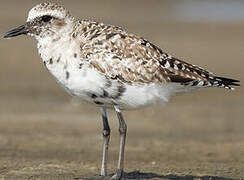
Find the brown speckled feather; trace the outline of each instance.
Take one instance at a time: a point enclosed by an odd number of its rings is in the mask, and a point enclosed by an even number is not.
[[[128,83],[163,83],[170,82],[179,83],[185,85],[204,87],[213,86],[222,86],[221,80],[216,79],[215,75],[202,68],[185,62],[169,55],[153,44],[141,37],[128,33],[121,28],[116,26],[106,25],[102,23],[93,22],[93,21],[84,20],[77,23],[73,36],[75,39],[78,36],[81,42],[81,58],[89,63],[101,73],[112,79],[118,79],[123,82]],[[227,87],[225,84],[223,87]]]
[[[232,85],[239,86],[239,81],[222,77],[218,77],[211,73],[197,66],[193,65],[172,57],[153,44],[141,37],[126,32],[122,28],[86,20],[78,21],[64,8],[55,3],[42,3],[31,9],[25,24],[6,33],[3,38],[9,38],[24,34],[34,37],[37,41],[38,51],[44,64],[48,70],[62,87],[75,98],[89,102],[100,107],[102,116],[103,126],[103,152],[101,172],[101,179],[122,179],[124,175],[124,154],[126,138],[127,126],[122,115],[121,110],[129,110],[141,108],[159,104],[162,105],[166,104],[172,96],[193,90],[197,87],[207,87],[211,86],[222,87],[232,90]],[[116,112],[119,122],[120,145],[119,152],[118,164],[116,172],[112,177],[107,176],[107,165],[110,131],[106,108],[113,108]]]

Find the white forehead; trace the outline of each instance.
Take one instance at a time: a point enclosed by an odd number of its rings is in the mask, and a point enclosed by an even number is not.
[[[44,15],[48,15],[56,17],[62,19],[67,17],[71,17],[70,13],[63,7],[58,5],[59,4],[53,3],[43,3],[34,7],[30,10],[28,15],[27,22],[28,22],[36,18],[36,17],[40,17]]]

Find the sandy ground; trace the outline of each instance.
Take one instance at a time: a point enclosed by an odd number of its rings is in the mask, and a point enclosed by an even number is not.
[[[91,177],[98,174],[100,168],[102,139],[101,132],[102,124],[99,109],[88,104],[80,104],[75,101],[60,88],[43,66],[38,56],[34,39],[23,37],[10,40],[0,39],[0,83],[0,174],[3,179],[69,179]],[[124,112],[128,127],[128,139],[126,147],[125,172],[132,172],[141,171],[140,177],[137,172],[137,179],[210,179],[237,179],[244,178],[244,125],[243,120],[244,100],[243,87],[239,87],[236,91],[232,92],[222,89],[211,89],[204,91],[173,98],[167,107],[154,107],[143,110]],[[61,1],[78,17],[91,18],[108,23],[120,25],[147,38],[175,56],[206,68],[223,76],[232,77],[243,81],[244,55],[244,24],[232,23],[227,24],[189,23],[177,22],[174,15],[170,10],[171,4],[164,0],[165,4],[150,3],[143,1],[139,4],[135,1],[131,4],[128,0],[122,3],[109,1]],[[24,22],[28,10],[34,5],[41,1],[14,1],[0,0],[0,34]],[[112,134],[109,161],[109,173],[113,173],[116,167],[118,150],[118,124],[114,112],[109,112]],[[116,16],[110,15],[116,12]]]

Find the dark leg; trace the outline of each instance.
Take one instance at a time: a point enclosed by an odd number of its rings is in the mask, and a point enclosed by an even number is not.
[[[110,136],[110,129],[108,121],[106,109],[105,108],[101,108],[102,117],[103,123],[103,150],[102,161],[101,172],[101,176],[106,176],[107,174],[107,163],[108,155],[108,151]]]
[[[119,108],[116,106],[114,106],[115,110],[117,114],[117,116],[119,120],[119,126],[120,140],[119,157],[117,170],[116,173],[111,179],[115,179],[118,180],[122,178],[124,165],[124,154],[125,144],[126,138],[127,126],[124,120]]]

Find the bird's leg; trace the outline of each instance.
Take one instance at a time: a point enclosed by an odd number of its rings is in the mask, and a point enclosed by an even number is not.
[[[119,108],[120,107],[114,106],[115,110],[117,114],[118,120],[119,118],[119,126],[120,142],[119,154],[118,165],[117,170],[115,174],[111,179],[115,179],[117,180],[121,179],[123,175],[124,161],[124,154],[125,144],[126,138],[127,126],[125,122],[121,112]]]
[[[101,109],[103,124],[103,150],[102,161],[101,172],[101,176],[106,176],[107,174],[107,165],[108,155],[108,151],[110,136],[110,129],[107,116],[107,112],[105,108],[103,106]]]

